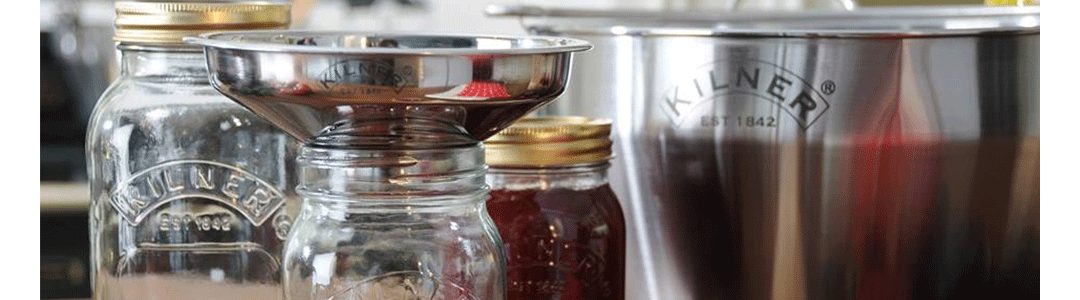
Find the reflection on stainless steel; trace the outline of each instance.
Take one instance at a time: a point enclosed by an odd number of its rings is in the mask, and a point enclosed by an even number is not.
[[[531,32],[577,37],[591,42],[596,48],[579,56],[566,97],[544,109],[549,114],[587,115],[614,119],[616,156],[611,181],[627,209],[629,249],[627,295],[641,299],[858,299],[1030,298],[1039,295],[1039,9],[977,9],[960,13],[967,17],[939,17],[914,20],[878,18],[888,10],[842,13],[844,22],[789,21],[798,34],[767,24],[694,21],[700,26],[648,27],[631,19],[606,17],[576,18],[567,13],[558,18],[523,17]]]
[[[205,45],[213,84],[223,93],[271,121],[302,141],[329,144],[376,144],[398,146],[418,146],[429,143],[470,145],[493,134],[521,116],[558,96],[565,88],[572,52],[586,50],[590,45],[579,40],[563,38],[529,38],[366,34],[358,33],[264,31],[215,34],[189,40]]]

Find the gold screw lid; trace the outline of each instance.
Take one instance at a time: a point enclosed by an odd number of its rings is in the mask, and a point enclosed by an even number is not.
[[[487,164],[494,167],[527,168],[560,167],[601,163],[608,161],[612,156],[610,135],[611,129],[611,120],[574,116],[554,117],[526,118],[519,121],[484,141]]]
[[[188,36],[196,36],[205,32],[233,30],[282,29],[287,28],[290,22],[290,6],[286,4],[274,4],[263,2],[238,2],[224,3],[202,2],[138,2],[123,1],[115,3],[116,13],[116,33],[114,40],[121,42],[156,44],[176,44],[183,43],[182,38]]]

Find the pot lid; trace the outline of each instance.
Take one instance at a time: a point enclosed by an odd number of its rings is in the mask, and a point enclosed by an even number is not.
[[[489,16],[520,17],[524,26],[532,32],[586,35],[679,36],[792,37],[867,38],[895,38],[997,34],[1037,34],[1040,29],[1040,8],[1036,6],[1021,7],[953,6],[924,6],[859,8],[850,10],[760,11],[725,11],[713,12],[699,11],[689,12],[630,10],[625,9],[607,10],[574,9],[519,5],[491,5],[485,10]]]

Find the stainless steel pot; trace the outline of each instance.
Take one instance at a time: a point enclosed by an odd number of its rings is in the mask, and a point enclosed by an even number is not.
[[[1039,8],[962,7],[861,9],[850,12],[702,13],[669,14],[634,11],[584,11],[515,6],[489,7],[489,15],[519,16],[531,33],[576,37],[591,42],[596,48],[578,57],[565,98],[547,107],[548,114],[586,115],[613,118],[617,160],[610,174],[627,213],[629,245],[627,293],[633,299],[858,299],[1028,298],[1039,295]]]

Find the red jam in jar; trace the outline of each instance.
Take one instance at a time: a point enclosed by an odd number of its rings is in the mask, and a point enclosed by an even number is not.
[[[610,121],[577,117],[557,117],[524,119],[485,142],[490,169],[486,179],[492,190],[486,205],[506,248],[508,300],[528,300],[624,299],[625,263],[625,226],[619,202],[608,184],[606,175],[610,155]]]

